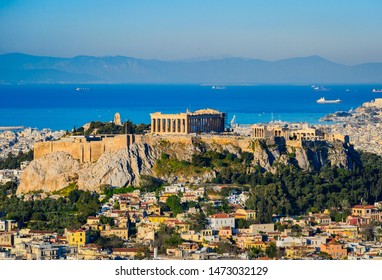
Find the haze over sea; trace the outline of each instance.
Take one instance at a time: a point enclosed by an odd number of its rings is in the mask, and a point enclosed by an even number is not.
[[[150,113],[159,111],[165,113],[179,113],[188,110],[192,111],[204,108],[213,108],[227,113],[228,123],[235,114],[238,124],[247,124],[272,121],[272,115],[274,120],[279,120],[293,122],[319,123],[319,118],[329,113],[337,111],[347,111],[375,98],[382,97],[382,93],[372,93],[372,88],[378,88],[378,85],[324,85],[330,91],[314,91],[311,85],[279,86],[272,85],[250,86],[228,86],[224,89],[218,90],[214,89],[210,86],[190,85],[43,85],[0,85],[0,126],[20,126],[69,130],[91,121],[112,121],[115,112],[119,112],[123,121],[130,120],[136,123],[150,123]],[[342,99],[340,104],[317,104],[316,100],[322,97],[329,99]],[[82,90],[75,90],[78,86]]]

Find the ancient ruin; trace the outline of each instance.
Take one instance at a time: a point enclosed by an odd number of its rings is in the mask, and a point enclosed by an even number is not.
[[[185,113],[173,114],[162,114],[161,112],[151,113],[151,132],[158,134],[182,134],[199,133],[222,132],[224,131],[225,119],[225,113],[220,112],[216,110],[210,109],[204,109],[193,112],[186,111]]]

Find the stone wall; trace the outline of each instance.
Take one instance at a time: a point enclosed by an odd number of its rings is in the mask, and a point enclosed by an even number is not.
[[[106,152],[111,152],[127,148],[134,143],[143,144],[147,144],[153,146],[162,142],[175,143],[189,145],[191,145],[196,142],[203,142],[210,145],[217,144],[215,145],[225,146],[230,145],[238,147],[244,152],[253,152],[251,147],[252,137],[246,136],[220,135],[163,135],[158,135],[149,134],[145,135],[118,135],[106,137],[95,141],[85,141],[84,139],[66,138],[59,141],[47,142],[39,142],[35,144],[34,151],[34,158],[36,159],[40,158],[44,155],[59,151],[67,152],[74,158],[82,162],[95,162]],[[286,146],[298,148],[302,147],[302,140],[287,140],[285,142]],[[266,144],[276,144],[275,140],[271,141]]]
[[[116,151],[121,149],[125,149],[134,142],[134,135],[116,135],[112,137],[105,137],[99,140],[91,141],[93,140],[88,141],[76,139],[75,137],[71,138],[65,138],[59,141],[39,142],[35,143],[34,150],[34,159],[38,159],[45,155],[53,152],[60,151],[69,153],[73,157],[81,162],[94,162],[98,160],[104,152],[109,152]]]
[[[95,162],[106,152],[110,152],[128,148],[128,147],[134,143],[154,145],[164,141],[171,143],[192,144],[196,141],[204,142],[208,144],[229,145],[236,146],[240,148],[244,151],[250,152],[250,143],[252,139],[251,137],[234,136],[224,135],[201,135],[197,136],[193,135],[149,135],[116,135],[112,137],[106,137],[96,140],[87,140],[84,138],[65,138],[59,141],[39,142],[35,143],[34,150],[34,159],[38,159],[45,155],[58,151],[67,152],[74,158],[82,162]]]

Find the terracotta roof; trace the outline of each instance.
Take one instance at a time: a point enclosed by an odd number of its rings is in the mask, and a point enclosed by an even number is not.
[[[84,249],[94,249],[98,250],[102,248],[101,247],[93,243],[88,244],[81,247]]]
[[[69,230],[66,232],[72,233],[81,232],[85,232],[87,231],[83,229],[80,229],[76,230]]]
[[[351,208],[367,209],[374,209],[378,208],[373,205],[356,205]]]
[[[229,218],[229,215],[224,213],[217,213],[219,214],[215,214],[210,217],[212,218]]]
[[[219,230],[229,230],[232,228],[228,226],[224,226],[226,227],[223,227]]]

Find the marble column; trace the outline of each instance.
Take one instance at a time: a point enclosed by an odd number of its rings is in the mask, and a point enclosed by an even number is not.
[[[155,131],[154,123],[154,119],[152,117],[151,120],[151,133],[154,133]]]

